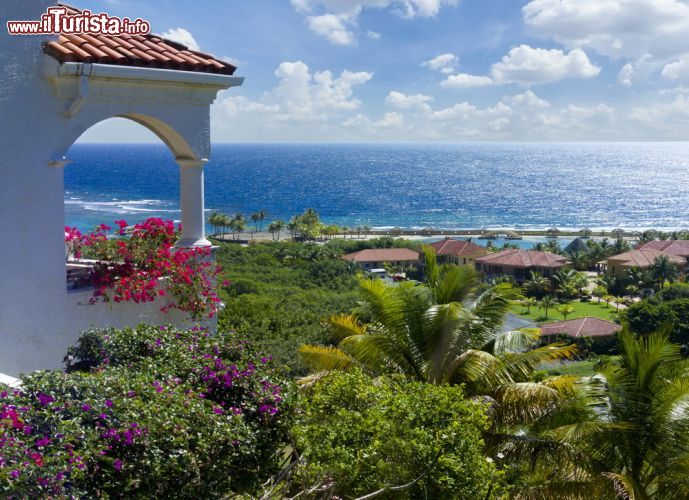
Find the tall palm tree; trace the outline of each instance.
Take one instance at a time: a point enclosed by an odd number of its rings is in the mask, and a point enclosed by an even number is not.
[[[246,220],[243,214],[237,212],[231,220],[229,226],[233,234],[233,237],[238,238],[241,233],[246,229]]]
[[[567,387],[569,403],[545,412],[528,431],[512,440],[506,440],[502,450],[515,462],[522,458],[528,484],[514,496],[521,498],[614,498],[639,500],[689,498],[689,361],[682,358],[679,345],[671,344],[665,331],[638,337],[626,329],[619,333],[620,357],[602,366],[597,374]]]
[[[556,306],[556,301],[550,296],[546,296],[541,299],[541,300],[539,304],[542,309],[544,309],[545,317],[548,318],[548,310]]]
[[[262,232],[263,223],[265,220],[267,216],[267,214],[266,210],[262,209],[258,211],[258,220],[260,225],[259,230],[260,231]]]
[[[663,288],[665,281],[672,283],[677,279],[678,275],[677,267],[672,263],[670,262],[669,257],[665,255],[657,257],[650,271],[652,277],[657,281],[659,290]]]
[[[422,286],[405,283],[389,285],[379,280],[364,280],[359,284],[364,306],[371,320],[363,324],[356,315],[340,315],[332,317],[328,323],[338,347],[304,346],[299,350],[307,365],[318,373],[334,369],[347,369],[358,366],[375,375],[398,373],[433,384],[464,383],[468,394],[497,396],[496,392],[506,384],[526,381],[540,363],[573,357],[575,347],[558,344],[534,349],[539,340],[538,332],[501,332],[500,327],[514,300],[520,297],[520,292],[509,284],[495,285],[482,291],[478,274],[472,267],[451,265],[437,266],[434,251],[427,247],[424,251],[427,282]],[[529,395],[522,395],[526,405]]]
[[[216,212],[211,213],[208,218],[208,222],[214,229],[214,235],[217,235],[219,231],[219,227],[221,226],[223,221],[223,217],[224,217],[222,213],[216,211]]]
[[[279,240],[281,231],[283,231],[286,226],[285,222],[281,220],[277,220],[270,223],[268,227],[268,230],[272,235],[273,240]]]

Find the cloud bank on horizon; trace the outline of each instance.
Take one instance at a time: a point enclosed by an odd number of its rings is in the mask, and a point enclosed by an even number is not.
[[[211,112],[214,142],[327,141],[604,140],[689,140],[689,0],[494,0],[491,7],[478,0],[272,0],[249,2],[230,13],[237,22],[229,29],[220,21],[230,10],[223,0],[213,0],[205,7],[218,21],[208,23],[194,17],[194,2],[180,1],[176,13],[149,11],[149,19],[164,36],[239,63],[239,74],[247,77],[244,87],[221,93]],[[87,142],[148,141],[148,135],[106,122],[91,129],[82,139]],[[132,15],[137,7],[126,0],[113,4],[101,0],[104,10]]]

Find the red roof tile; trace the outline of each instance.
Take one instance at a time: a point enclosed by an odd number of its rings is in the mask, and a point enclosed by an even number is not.
[[[464,240],[448,239],[437,241],[430,244],[435,250],[437,255],[468,256],[484,255],[488,252],[486,248]]]
[[[394,262],[399,261],[414,262],[419,260],[419,253],[415,251],[405,248],[391,248],[387,249],[367,249],[341,256],[343,259],[355,262]]]
[[[592,317],[586,317],[572,320],[549,323],[541,326],[541,335],[544,336],[563,334],[573,338],[590,337],[600,337],[611,336],[621,330],[621,326],[615,323]]]
[[[668,254],[686,258],[689,257],[689,240],[655,240],[640,244],[635,247],[637,250],[650,249],[660,251]]]
[[[44,45],[44,52],[61,62],[74,62],[137,66],[232,75],[236,69],[234,65],[218,59],[211,55],[192,50],[181,44],[153,35],[132,35],[124,34],[116,36],[80,34],[61,34],[56,41],[51,41]],[[59,5],[67,8],[69,14],[78,14],[81,10],[64,4]]]
[[[557,268],[562,267],[569,262],[566,257],[548,252],[529,250],[508,249],[481,257],[475,261],[485,264],[517,268],[530,268],[534,267],[541,268]]]
[[[637,249],[627,252],[609,257],[607,261],[609,265],[611,262],[627,267],[637,267],[642,268],[652,266],[660,256],[667,256],[671,263],[678,265],[682,265],[686,264],[686,259],[684,258],[669,254],[665,252],[649,248],[642,249]]]

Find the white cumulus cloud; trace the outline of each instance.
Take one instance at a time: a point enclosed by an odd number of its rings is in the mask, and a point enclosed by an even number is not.
[[[459,0],[291,0],[292,6],[299,12],[306,15],[306,21],[309,28],[315,33],[325,38],[333,44],[350,45],[355,42],[355,29],[359,15],[365,8],[390,8],[399,15],[406,18],[429,18],[436,17],[444,5],[456,5]],[[380,38],[380,33],[367,30],[366,34],[369,38],[376,39]]]
[[[499,84],[517,83],[526,85],[548,83],[570,78],[591,78],[597,76],[600,72],[600,68],[591,63],[585,52],[580,49],[574,49],[567,53],[558,49],[550,49],[534,48],[523,44],[510,50],[501,60],[491,66],[490,75],[474,75],[465,73],[451,74],[440,85],[447,88],[463,88],[478,87]]]
[[[600,72],[600,68],[592,64],[583,50],[579,49],[574,49],[567,53],[557,49],[549,49],[533,48],[527,45],[521,45],[510,50],[508,54],[503,57],[501,61],[493,65],[491,69],[491,75],[496,83],[518,83],[527,84],[546,83],[561,80],[567,78],[589,78],[597,76]]]
[[[332,43],[338,45],[349,45],[353,44],[355,40],[354,33],[348,30],[341,19],[334,15],[329,14],[318,16],[311,16],[307,17],[307,23],[310,30],[319,35],[325,38]]]
[[[444,53],[424,62],[422,65],[432,70],[437,71],[443,74],[449,74],[453,73],[457,65],[458,60],[457,56],[451,53]]]
[[[618,58],[636,59],[648,55],[656,59],[662,59],[689,51],[689,5],[684,0],[531,0],[522,10],[525,22],[532,32],[537,35],[555,40],[569,47],[587,47],[607,56]]]
[[[682,57],[678,60],[668,64],[663,67],[662,74],[666,79],[670,80],[689,81],[689,54]]]
[[[395,108],[402,109],[407,109],[418,108],[425,109],[428,107],[428,103],[432,101],[433,97],[421,94],[409,95],[396,91],[391,91],[386,98],[386,104]]]
[[[441,86],[447,88],[464,88],[479,87],[491,85],[494,83],[492,77],[474,75],[463,73],[451,75],[441,82]]]
[[[188,47],[189,49],[198,51],[200,49],[199,45],[196,41],[192,35],[188,30],[184,28],[179,27],[177,28],[173,28],[161,34],[161,37],[171,40],[175,42],[180,43]]]

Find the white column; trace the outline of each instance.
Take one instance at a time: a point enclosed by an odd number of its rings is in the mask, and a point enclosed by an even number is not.
[[[180,201],[182,216],[182,235],[176,246],[181,247],[202,247],[211,246],[211,242],[206,239],[205,234],[204,189],[204,166],[207,160],[184,159],[177,159],[180,169]]]

